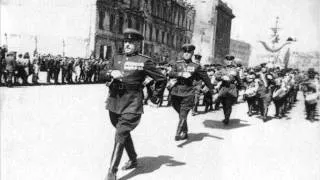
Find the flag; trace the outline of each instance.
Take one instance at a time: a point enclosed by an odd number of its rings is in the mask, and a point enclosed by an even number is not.
[[[273,53],[278,52],[285,46],[288,44],[290,44],[290,42],[287,42],[285,43],[281,46],[279,48],[273,49],[266,44],[267,43],[263,41],[259,41],[264,47],[266,50]]]
[[[284,68],[287,69],[289,63],[290,55],[290,49],[289,47],[284,57]]]

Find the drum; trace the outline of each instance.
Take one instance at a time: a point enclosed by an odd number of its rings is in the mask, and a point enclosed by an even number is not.
[[[248,97],[254,97],[255,96],[257,92],[255,88],[249,88],[245,90],[244,94]]]
[[[305,101],[309,104],[313,104],[317,103],[318,95],[317,93],[309,93],[305,94]]]
[[[275,90],[273,94],[273,99],[281,99],[282,98],[287,94],[287,90],[282,88],[278,88],[280,89]]]

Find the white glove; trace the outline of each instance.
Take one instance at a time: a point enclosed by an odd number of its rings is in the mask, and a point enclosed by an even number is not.
[[[113,70],[110,75],[115,79],[118,79],[123,78],[123,73],[122,75],[121,71],[117,70]]]
[[[182,75],[182,77],[187,78],[191,77],[191,73],[187,72],[183,72]]]

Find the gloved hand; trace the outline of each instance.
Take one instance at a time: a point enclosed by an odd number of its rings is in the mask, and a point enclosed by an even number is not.
[[[212,89],[209,91],[213,94],[219,93],[218,92],[218,90],[216,89]]]
[[[123,73],[122,75],[121,71],[117,70],[112,70],[114,71],[111,71],[110,75],[115,79],[119,79],[123,78]]]
[[[191,73],[187,72],[182,72],[178,75],[185,78],[187,78],[191,77]]]
[[[161,99],[155,96],[152,96],[150,99],[150,101],[154,104],[159,104],[160,100]]]

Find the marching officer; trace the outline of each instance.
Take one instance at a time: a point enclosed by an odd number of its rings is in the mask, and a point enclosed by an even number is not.
[[[109,110],[109,114],[112,125],[116,128],[115,138],[115,142],[111,159],[110,166],[106,180],[117,180],[116,175],[123,151],[125,149],[130,159],[122,169],[131,169],[137,167],[137,154],[136,154],[130,132],[138,126],[143,110],[143,83],[146,77],[149,76],[155,80],[155,89],[151,98],[151,101],[155,104],[159,102],[159,98],[158,94],[161,89],[165,87],[165,76],[157,70],[155,65],[148,56],[138,54],[141,50],[141,43],[143,39],[143,35],[135,29],[126,29],[124,32],[124,54],[114,56],[111,65],[109,72],[105,78],[109,87],[109,95],[106,102],[106,109]]]
[[[198,112],[198,108],[201,94],[202,82],[201,80],[194,80],[194,84],[195,92],[195,97],[194,106],[192,110],[192,114],[193,116],[197,114]],[[198,64],[199,65],[200,65],[200,61],[202,57],[201,55],[197,54],[193,56],[195,57],[194,63]]]
[[[203,80],[207,87],[211,90],[213,89],[213,85],[212,85],[208,76],[205,70],[198,64],[192,62],[192,57],[194,53],[195,46],[191,44],[184,44],[182,47],[183,52],[184,52],[182,56],[183,60],[178,60],[174,65],[169,75],[171,78],[175,78],[177,80],[176,84],[172,87],[171,93],[172,97],[171,98],[173,107],[179,115],[179,121],[175,137],[175,141],[183,140],[188,138],[188,131],[187,118],[189,111],[193,108],[194,104],[195,96],[195,91],[193,83],[194,80]]]
[[[222,122],[226,125],[228,125],[230,120],[230,116],[232,111],[232,105],[236,103],[238,95],[238,88],[241,84],[238,76],[238,71],[237,73],[236,68],[233,64],[234,56],[226,56],[226,61],[227,65],[225,69],[221,72],[222,76],[220,80],[221,81],[219,85],[218,84],[219,90],[218,97],[223,107],[223,110],[225,118]]]

